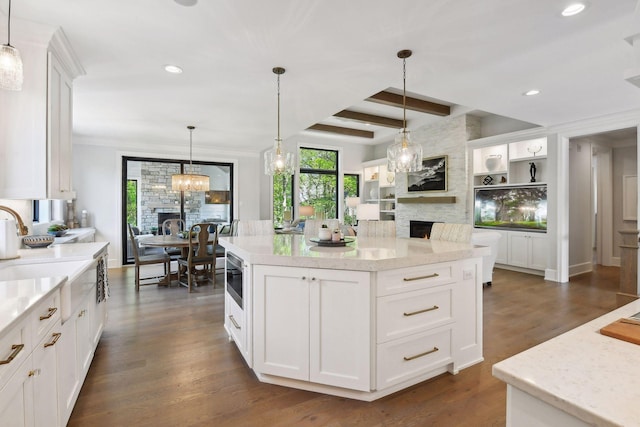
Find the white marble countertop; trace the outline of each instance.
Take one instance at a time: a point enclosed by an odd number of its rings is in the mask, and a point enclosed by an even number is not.
[[[81,239],[96,233],[95,232],[95,228],[76,228],[72,229],[69,229],[65,235],[61,237],[56,237],[54,240],[54,245],[70,243],[76,242],[79,239]]]
[[[493,366],[493,376],[545,402],[590,424],[601,426],[631,426],[640,424],[640,345],[627,342],[600,334],[599,329],[619,319],[640,312],[640,299],[624,306],[570,331],[498,363]]]
[[[42,263],[56,263],[56,271],[67,267],[81,270],[100,254],[109,244],[105,242],[94,242],[55,246],[48,248],[19,250],[19,258],[11,260],[0,261],[0,271],[13,266],[18,266],[24,269],[34,265],[34,277],[17,280],[0,280],[0,338],[9,330],[12,325],[27,315],[33,306],[59,288],[66,282],[68,276],[74,276],[78,271],[69,271],[64,275],[51,273],[51,277],[42,277]],[[87,261],[85,262],[71,262],[73,261]]]
[[[220,237],[219,244],[249,263],[256,264],[367,271],[379,271],[483,256],[489,254],[490,248],[460,243],[411,238],[356,238],[354,242],[344,247],[319,247],[314,243],[306,241],[302,235],[277,235],[271,236]]]

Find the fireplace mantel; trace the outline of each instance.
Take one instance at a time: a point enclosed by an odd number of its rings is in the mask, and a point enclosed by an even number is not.
[[[456,196],[436,196],[428,197],[425,196],[421,197],[401,197],[397,199],[397,203],[456,203]]]

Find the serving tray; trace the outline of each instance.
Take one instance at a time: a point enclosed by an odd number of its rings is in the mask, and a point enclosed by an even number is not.
[[[349,243],[353,242],[355,240],[354,238],[346,237],[345,238],[338,241],[328,240],[320,240],[319,238],[315,237],[310,239],[311,242],[317,243],[318,246],[335,247],[342,247]]]

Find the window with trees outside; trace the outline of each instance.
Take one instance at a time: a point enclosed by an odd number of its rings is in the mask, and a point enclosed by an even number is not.
[[[338,151],[332,150],[309,148],[300,148],[299,153],[300,159],[299,198],[300,206],[314,206],[314,216],[319,219],[329,219],[338,218]]]
[[[293,218],[292,212],[293,208],[293,176],[281,175],[275,175],[273,178],[273,220],[275,226],[283,226],[285,221],[291,221]]]
[[[359,197],[359,186],[360,174],[345,174],[343,179],[344,195],[345,200],[349,197]],[[356,224],[355,212],[346,206],[346,201],[344,204],[344,224]]]

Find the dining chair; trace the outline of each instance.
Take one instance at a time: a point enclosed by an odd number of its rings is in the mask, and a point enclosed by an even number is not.
[[[251,236],[270,235],[274,235],[275,231],[273,225],[273,221],[269,220],[239,220],[237,224],[237,229],[236,236]]]
[[[210,242],[210,233],[209,231],[210,223],[199,223],[191,226],[189,230],[188,241],[189,243],[187,256],[182,256],[177,259],[178,265],[178,280],[179,284],[187,287],[189,292],[192,292],[194,281],[197,287],[197,281],[196,276],[200,273],[205,276],[212,274],[211,278],[215,286],[215,255],[209,252],[208,246],[217,243],[217,228],[214,226],[214,238]],[[187,282],[181,280],[183,268],[187,277]],[[202,269],[198,269],[197,266],[202,266]]]
[[[357,227],[357,237],[396,237],[396,226],[394,220],[359,220]]]
[[[164,221],[161,226],[160,234],[165,235],[169,235],[177,237],[180,232],[186,230],[186,225],[185,221],[179,218],[171,218]],[[170,256],[172,260],[177,260],[181,256],[182,252],[181,248],[171,247],[165,248],[165,252]]]
[[[164,252],[158,254],[148,255],[139,255],[139,249],[137,240],[136,240],[132,226],[128,224],[129,235],[131,242],[131,247],[134,259],[135,267],[135,281],[136,291],[139,291],[139,287],[142,285],[152,284],[156,283],[169,285],[170,264],[171,258]],[[140,278],[140,267],[146,265],[152,265],[154,264],[164,264],[164,272],[163,281],[159,280],[157,282],[145,283],[141,283],[142,280],[160,279],[162,277],[156,276]]]

